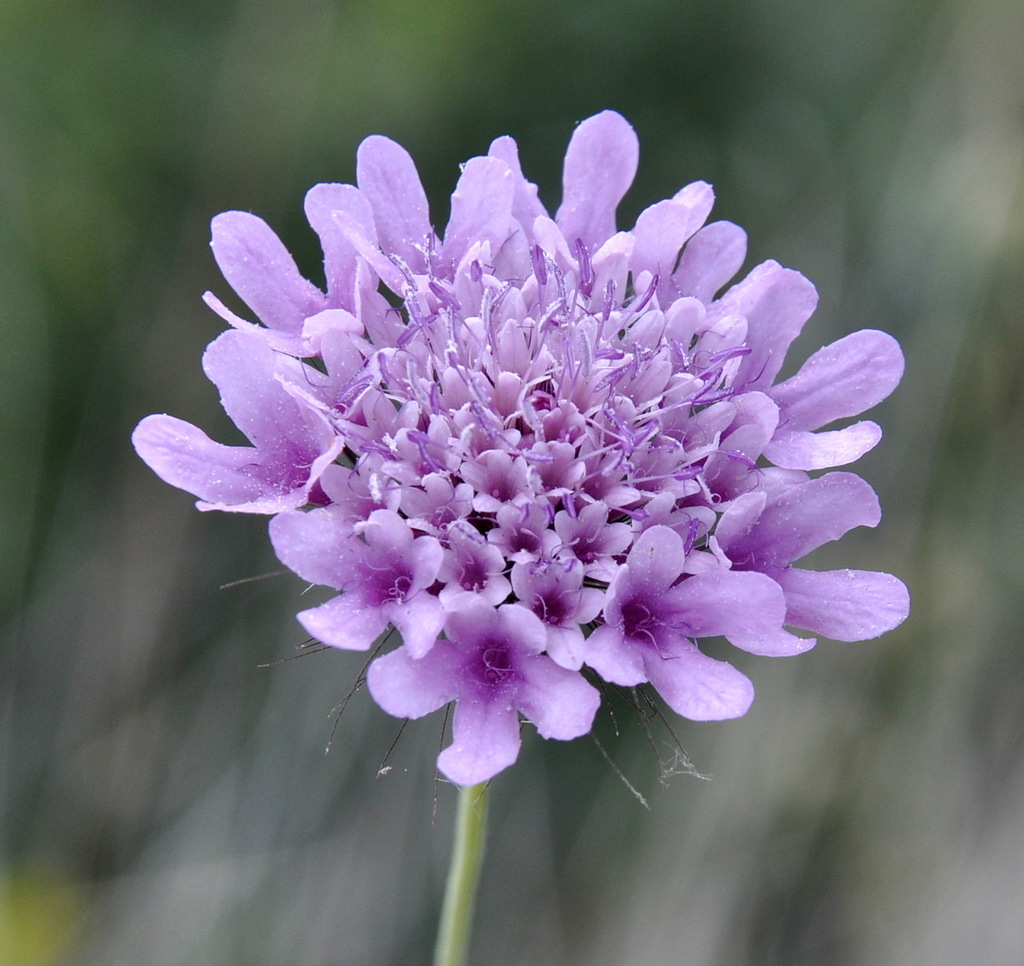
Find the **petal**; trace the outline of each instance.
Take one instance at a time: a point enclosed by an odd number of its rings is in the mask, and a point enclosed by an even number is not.
[[[278,237],[262,219],[247,212],[231,211],[216,216],[211,223],[213,254],[222,273],[231,286],[267,327],[294,333],[299,332],[305,318],[327,307],[323,293],[301,275],[293,259]]]
[[[741,453],[752,460],[756,460],[775,433],[779,420],[778,405],[768,396],[759,392],[749,392],[735,397],[731,400],[736,408],[736,413],[729,429],[722,437],[722,446],[732,451]]]
[[[635,244],[632,234],[628,232],[617,232],[604,242],[592,258],[592,265],[594,274],[593,289],[593,304],[602,306],[605,299],[626,292],[630,260]]]
[[[490,146],[488,156],[502,160],[507,164],[512,173],[515,188],[512,215],[521,226],[531,226],[537,216],[548,216],[546,211],[538,199],[538,190],[536,185],[526,180],[522,172],[516,141],[509,136],[497,138]]]
[[[752,351],[741,360],[735,384],[750,389],[765,389],[771,385],[782,366],[789,347],[815,309],[818,299],[814,286],[798,272],[784,268],[772,260],[758,266],[742,281],[728,290],[714,306],[718,316],[737,315],[747,319],[748,325],[747,343]]]
[[[354,311],[356,307],[355,290],[358,255],[333,217],[336,211],[345,211],[361,226],[365,235],[375,241],[376,235],[371,207],[365,196],[355,186],[344,184],[318,184],[308,191],[305,198],[305,211],[307,219],[319,236],[324,256],[324,266],[330,305]]]
[[[645,530],[635,542],[627,558],[629,585],[644,584],[646,590],[654,592],[667,590],[682,572],[685,562],[684,542],[678,533],[666,526],[658,525]]]
[[[788,656],[806,651],[815,644],[813,639],[800,638],[781,629],[786,617],[786,603],[782,590],[774,580],[761,573],[716,570],[689,577],[672,591],[673,614],[683,625],[683,631],[687,637],[703,637],[724,636],[736,646],[753,653],[772,656]]]
[[[403,292],[408,283],[407,278],[398,267],[381,249],[373,238],[357,220],[347,210],[336,210],[331,216],[339,232],[367,266],[395,293]]]
[[[359,594],[345,593],[316,608],[300,612],[296,617],[311,636],[328,645],[345,649],[367,650],[389,625],[383,608],[366,606]]]
[[[545,656],[539,656],[522,664],[525,686],[520,690],[517,701],[519,707],[544,738],[566,740],[573,739],[589,732],[600,702],[600,693],[578,673],[561,667]]]
[[[788,609],[786,622],[836,640],[855,641],[875,638],[897,626],[908,616],[910,603],[907,588],[899,579],[886,573],[846,570],[815,572],[792,568],[784,571],[776,578],[786,594]]]
[[[532,234],[536,243],[556,264],[564,272],[573,271],[576,266],[576,260],[570,249],[568,241],[556,222],[543,215],[535,219],[532,226]]]
[[[420,535],[415,538],[409,550],[409,559],[412,565],[414,580],[413,589],[425,589],[435,582],[443,561],[443,550],[437,539],[426,535]]]
[[[564,668],[572,670],[578,670],[582,667],[587,644],[587,640],[578,625],[570,627],[546,625],[547,638],[545,648],[547,653],[555,663]]]
[[[841,430],[812,432],[780,432],[764,447],[764,455],[778,466],[791,469],[813,470],[846,465],[855,461],[873,448],[881,440],[882,430],[876,423],[864,420]]]
[[[401,635],[411,657],[417,659],[422,658],[433,646],[439,637],[445,621],[445,612],[440,602],[436,597],[422,591],[410,597],[404,604],[393,604],[388,607],[387,615]]]
[[[716,493],[732,495],[749,489],[748,480],[757,460],[762,454],[776,432],[779,416],[778,407],[771,398],[761,392],[750,392],[735,397],[732,401],[737,410],[727,433],[721,439],[719,451],[707,460],[705,478],[708,484]]]
[[[518,604],[506,604],[496,609],[477,595],[470,595],[459,609],[450,611],[447,616],[445,627],[447,637],[461,646],[473,650],[479,642],[492,638],[503,639],[513,653],[527,659],[542,652],[546,642],[546,630],[539,618],[525,607]]]
[[[399,255],[414,272],[421,272],[425,269],[424,247],[432,231],[429,220],[428,202],[414,163],[408,152],[394,141],[377,134],[365,139],[357,150],[357,184],[368,200],[373,210],[378,242],[382,251]]]
[[[512,231],[512,211],[515,188],[513,173],[506,163],[495,158],[477,157],[466,162],[451,200],[451,215],[444,235],[443,258],[457,264],[474,243],[488,241],[493,252],[497,252]]]
[[[638,139],[633,129],[622,116],[612,111],[605,111],[583,121],[575,130],[568,146],[563,169],[563,200],[555,219],[572,248],[580,238],[592,253],[615,232],[615,210],[631,184],[636,172],[639,154]]]
[[[465,698],[457,703],[453,721],[453,743],[438,756],[438,768],[451,780],[457,784],[467,786],[485,781],[515,762],[521,745],[518,715],[504,700],[493,701]]]
[[[748,678],[728,663],[715,660],[703,654],[690,641],[670,655],[648,652],[645,663],[650,682],[670,707],[683,716],[696,721],[732,719],[741,716],[749,709],[754,697],[753,685]]]
[[[373,699],[384,711],[395,716],[415,719],[437,710],[456,697],[461,683],[458,676],[459,657],[452,649],[442,645],[434,648],[421,659],[413,659],[406,648],[402,647],[372,661],[367,673],[367,685]]]
[[[875,330],[862,330],[853,333],[814,353],[794,376],[771,389],[770,393],[782,409],[787,428],[795,430],[814,430],[838,419],[859,414],[872,407],[887,397],[899,383],[904,369],[904,360],[899,344],[888,334]]]
[[[251,512],[275,512],[305,501],[300,491],[283,493],[266,481],[260,473],[257,452],[254,448],[227,446],[213,441],[197,427],[169,415],[151,415],[142,420],[133,433],[132,442],[139,455],[162,480],[223,509],[244,508]],[[263,499],[268,501],[267,509],[260,509],[253,505]]]
[[[301,356],[308,355],[301,334],[287,332],[277,329],[270,329],[242,318],[226,306],[214,293],[207,291],[201,296],[207,306],[234,328],[257,336],[274,350]]]
[[[597,628],[587,640],[584,655],[584,662],[596,671],[607,682],[624,686],[632,686],[642,683],[648,679],[644,663],[644,652],[642,648],[630,645],[624,641],[621,630],[606,624]]]
[[[411,548],[413,541],[413,534],[408,524],[397,512],[387,509],[380,509],[372,512],[365,523],[360,529],[368,544],[378,550],[405,556]]]
[[[259,448],[278,451],[296,449],[299,462],[311,459],[317,449],[301,406],[278,381],[277,375],[287,373],[286,364],[295,362],[277,353],[256,335],[234,330],[223,333],[208,346],[204,353],[202,363],[207,377],[218,387],[223,407],[238,428]],[[292,372],[301,380],[301,373],[296,373]]]
[[[767,501],[766,494],[762,491],[755,491],[739,496],[732,500],[719,517],[714,532],[714,538],[725,552],[729,555],[731,546],[737,541],[751,532],[762,514]]]
[[[714,195],[710,186],[702,181],[689,186],[672,199],[659,202],[645,209],[640,215],[632,232],[635,242],[631,267],[634,273],[646,270],[667,280],[675,267],[684,244],[703,224],[713,205]]]
[[[508,640],[513,641],[517,652],[524,655],[539,655],[545,647],[547,638],[546,627],[537,615],[520,604],[504,604],[497,609],[497,625]]]
[[[837,472],[792,487],[768,505],[757,522],[746,535],[733,537],[726,552],[736,565],[755,569],[785,567],[815,549],[842,536],[855,526],[877,526],[882,513],[873,489],[864,481],[851,473]]]
[[[743,229],[731,222],[719,221],[710,224],[701,229],[687,242],[672,280],[680,296],[693,296],[705,303],[710,303],[716,294],[738,272],[746,257],[747,247],[747,236]]]
[[[341,589],[351,574],[347,558],[362,555],[367,546],[354,534],[345,510],[341,507],[329,506],[303,512],[297,511],[282,513],[270,521],[269,534],[276,554],[283,564],[307,581]]]

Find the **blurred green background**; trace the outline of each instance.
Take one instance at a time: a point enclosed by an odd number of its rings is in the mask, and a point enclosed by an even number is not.
[[[856,468],[879,490],[886,516],[879,531],[854,534],[818,556],[818,565],[892,570],[912,587],[912,619],[879,642],[822,645],[796,660],[736,657],[760,690],[752,712],[734,723],[672,725],[707,782],[681,773],[661,788],[657,757],[638,722],[620,713],[620,735],[604,722],[603,744],[651,805],[642,809],[588,739],[567,745],[528,738],[519,763],[495,781],[489,857],[480,902],[474,961],[492,966],[1006,964],[1024,963],[1024,636],[1022,632],[1024,285],[1024,10],[1017,0],[636,0],[632,1],[422,0],[0,0],[0,600],[0,962],[8,966],[415,966],[427,963],[446,865],[455,794],[433,780],[440,716],[407,727],[380,778],[376,775],[400,727],[358,693],[333,733],[332,713],[361,670],[360,655],[327,652],[260,669],[297,653],[301,583],[289,575],[219,588],[276,570],[261,518],[195,513],[190,497],[161,484],[132,454],[128,434],[141,416],[166,410],[231,439],[198,357],[223,324],[199,302],[204,289],[226,293],[207,248],[209,217],[226,208],[252,209],[276,226],[310,277],[317,278],[318,247],[302,216],[302,193],[317,181],[352,181],[356,144],[371,132],[393,136],[415,155],[441,226],[460,163],[506,132],[518,138],[526,172],[557,205],[561,156],[575,122],[607,106],[626,114],[641,136],[641,170],[619,223],[693,179],[716,185],[717,213],[750,231],[750,265],[771,256],[811,277],[823,298],[792,359],[859,327],[882,327],[902,340],[909,366],[902,388],[875,412],[887,439]],[[670,736],[655,723],[654,745],[670,757]]]

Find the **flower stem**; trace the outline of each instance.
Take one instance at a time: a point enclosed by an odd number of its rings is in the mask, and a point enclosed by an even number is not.
[[[476,785],[460,787],[453,852],[446,888],[439,932],[435,949],[434,966],[464,966],[469,944],[476,891],[483,859],[488,793],[488,782]]]

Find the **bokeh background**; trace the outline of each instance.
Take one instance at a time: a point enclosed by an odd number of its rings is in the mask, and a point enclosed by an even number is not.
[[[1010,966],[1024,962],[1024,641],[1022,629],[1024,280],[1024,11],[1017,0],[545,0],[147,0],[0,0],[0,596],[0,962],[12,966],[410,966],[428,963],[451,835],[454,789],[433,779],[441,716],[401,728],[357,693],[336,726],[333,714],[362,668],[359,654],[298,654],[301,582],[275,573],[262,518],[196,513],[189,497],[159,482],[131,453],[128,434],[141,416],[166,410],[232,439],[198,359],[222,325],[198,299],[208,287],[225,293],[207,246],[209,217],[226,208],[253,210],[274,224],[311,278],[319,272],[316,239],[302,219],[301,196],[316,181],[352,181],[356,144],[371,132],[395,137],[416,156],[440,226],[460,162],[509,132],[548,205],[557,205],[561,156],[575,122],[607,106],[626,114],[641,135],[641,171],[619,223],[693,179],[716,185],[717,213],[749,229],[751,266],[769,256],[806,273],[823,298],[792,359],[859,327],[883,327],[902,340],[909,366],[901,390],[875,411],[887,437],[857,468],[881,493],[885,520],[818,555],[818,565],[892,570],[910,584],[915,608],[907,624],[875,643],[830,644],[787,661],[733,654],[758,685],[758,701],[745,719],[721,724],[670,723],[703,779],[684,774],[664,723],[620,713],[618,734],[604,721],[601,742],[650,807],[643,808],[591,742],[526,741],[520,763],[497,779],[475,944],[477,964],[788,966]]]

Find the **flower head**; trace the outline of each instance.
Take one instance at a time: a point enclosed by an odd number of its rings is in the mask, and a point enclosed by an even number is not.
[[[230,211],[213,220],[213,251],[224,275],[258,322],[241,318],[210,294],[206,300],[232,327],[207,350],[206,370],[251,446],[225,447],[171,416],[148,416],[134,433],[135,448],[162,478],[199,496],[199,507],[272,514],[270,535],[281,561],[306,579],[336,589],[340,595],[298,616],[311,635],[336,647],[367,649],[393,626],[405,644],[373,661],[367,678],[372,696],[389,713],[416,718],[455,700],[453,742],[438,759],[441,770],[459,784],[485,780],[517,757],[521,716],[547,737],[567,739],[587,732],[598,706],[597,679],[621,686],[649,682],[676,712],[697,720],[742,716],[754,690],[740,670],[700,652],[700,638],[720,635],[753,654],[794,655],[815,643],[783,627],[852,640],[876,636],[898,624],[909,611],[906,590],[894,576],[860,571],[813,572],[792,566],[801,556],[856,526],[879,523],[871,487],[849,472],[811,473],[849,464],[878,443],[881,430],[869,420],[831,428],[883,400],[902,377],[902,355],[894,339],[878,331],[859,331],[815,353],[793,377],[775,384],[787,351],[816,306],[817,292],[801,274],[768,261],[725,289],[745,257],[745,234],[727,221],[707,223],[714,193],[700,181],[643,210],[631,231],[616,231],[615,210],[636,173],[638,139],[622,116],[606,111],[579,124],[565,158],[562,204],[552,219],[521,172],[515,142],[505,136],[463,166],[444,233],[435,232],[414,162],[398,144],[374,135],[357,152],[357,185],[319,184],[307,194],[306,213],[324,248],[326,291],[305,280],[272,230],[255,215]]]

